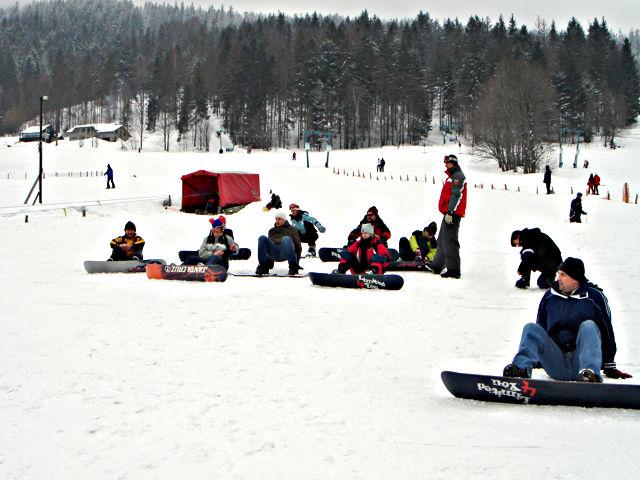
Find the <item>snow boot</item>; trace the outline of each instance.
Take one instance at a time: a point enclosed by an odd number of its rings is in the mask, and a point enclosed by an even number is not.
[[[601,377],[592,370],[584,368],[580,370],[578,374],[578,381],[582,382],[597,383],[602,383]]]
[[[530,378],[530,374],[527,370],[519,368],[514,364],[508,364],[503,370],[503,377],[522,378]]]

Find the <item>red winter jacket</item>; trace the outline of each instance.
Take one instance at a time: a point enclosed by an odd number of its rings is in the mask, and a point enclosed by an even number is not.
[[[457,165],[450,169],[445,171],[448,177],[442,189],[439,201],[439,210],[443,215],[450,211],[461,217],[464,217],[466,208],[467,198],[467,186],[466,179],[459,166]]]
[[[376,238],[372,237],[367,247],[363,249],[362,238],[360,238],[349,246],[347,249],[355,258],[355,260],[364,268],[361,270],[366,270],[367,266],[378,267],[381,272],[387,267],[392,259],[387,247],[380,241]],[[383,262],[372,262],[372,257],[377,254],[383,256],[386,260]],[[341,259],[340,263],[347,263],[345,259]],[[355,272],[352,268],[352,273],[362,273],[360,272]]]

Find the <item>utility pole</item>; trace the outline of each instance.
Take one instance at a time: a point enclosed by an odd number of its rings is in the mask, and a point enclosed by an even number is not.
[[[39,133],[39,175],[38,179],[39,187],[39,194],[38,192],[39,203],[42,204],[43,198],[43,190],[42,186],[43,174],[43,148],[42,144],[43,116],[43,103],[48,100],[48,96],[40,96],[40,100]]]

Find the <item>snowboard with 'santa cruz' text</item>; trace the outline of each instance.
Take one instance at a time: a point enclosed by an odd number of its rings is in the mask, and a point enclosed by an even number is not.
[[[227,278],[227,271],[224,267],[217,265],[208,266],[204,265],[178,265],[174,264],[164,265],[152,264],[147,266],[146,272],[149,279],[172,280],[194,281],[205,282],[224,282]]]

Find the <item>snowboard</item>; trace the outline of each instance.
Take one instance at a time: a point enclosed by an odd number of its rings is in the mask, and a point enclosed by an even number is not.
[[[206,282],[224,282],[227,278],[227,271],[224,267],[217,265],[208,266],[204,265],[181,265],[171,264],[167,265],[153,264],[149,264],[146,271],[148,279],[175,280],[195,281]]]
[[[635,385],[615,383],[593,383],[532,379],[517,378],[443,371],[441,375],[441,379],[450,393],[459,398],[496,402],[538,405],[558,405],[588,407],[640,409],[640,385]]]
[[[309,274],[312,284],[320,286],[331,287],[366,289],[393,290],[397,290],[401,289],[404,283],[403,278],[397,275],[391,275],[385,274],[381,275],[373,274],[338,274],[328,273],[310,272]]]
[[[386,269],[388,271],[412,271],[433,272],[426,262],[407,261],[403,261],[399,260],[390,263]]]
[[[236,273],[228,273],[232,276],[243,277],[255,277],[259,278],[266,277],[289,278],[304,278],[310,276],[307,273],[301,274],[290,275],[286,273],[277,273],[277,272],[265,274],[259,274],[247,272],[247,273],[240,272]]]
[[[91,274],[96,273],[133,273],[144,272],[147,265],[152,264],[158,264],[163,265],[167,263],[161,259],[149,259],[147,260],[103,261],[84,261],[84,267],[87,272]]]
[[[250,258],[251,254],[251,250],[248,248],[239,248],[237,254],[229,256],[229,260],[246,260]],[[198,255],[198,251],[190,251],[184,250],[186,251],[179,251],[179,258],[181,262],[185,262],[192,255]]]
[[[318,258],[323,262],[339,262],[341,258],[339,253],[345,248],[335,247],[323,247],[318,250]],[[388,250],[392,258],[392,261],[397,261],[400,257],[399,253],[396,249],[389,248]]]

